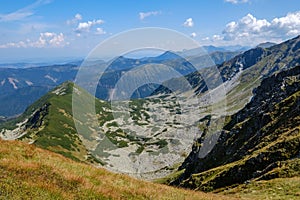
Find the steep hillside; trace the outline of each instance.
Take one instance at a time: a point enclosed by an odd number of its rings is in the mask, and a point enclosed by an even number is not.
[[[202,199],[233,199],[222,195],[208,194],[180,189],[173,188],[166,186],[138,180],[129,177],[125,175],[118,174],[114,174],[104,169],[98,169],[88,165],[77,163],[59,155],[48,151],[37,148],[35,146],[15,141],[4,141],[0,140],[0,199],[9,199],[13,200],[20,199],[39,199],[43,200],[52,199],[141,199],[193,199],[197,200]]]
[[[66,82],[60,86],[45,95],[29,107],[26,110],[20,117],[4,123],[0,125],[2,139],[19,139],[46,149],[62,154],[75,160],[82,161],[91,162],[95,161],[91,157],[77,134],[72,116],[72,100],[73,84],[70,82]],[[90,96],[87,92],[86,96]]]
[[[239,112],[227,118],[227,123],[217,143],[211,152],[205,158],[200,158],[199,154],[201,147],[201,138],[196,142],[191,153],[179,169],[185,171],[172,184],[204,191],[220,191],[245,183],[251,183],[244,188],[256,187],[265,183],[260,181],[278,178],[291,178],[300,176],[299,166],[300,158],[300,90],[300,66],[278,73],[268,78],[264,79],[259,87],[254,90],[254,96],[248,104]],[[299,191],[295,190],[293,194],[289,194],[294,198],[299,195]],[[283,184],[281,179],[268,183]],[[287,185],[290,181],[298,179],[287,179]],[[241,188],[232,190],[239,192]]]
[[[269,48],[263,49],[259,47],[248,51],[241,55],[236,56],[235,58],[218,66],[224,80],[231,80],[237,78],[235,86],[229,91],[227,96],[228,108],[228,113],[233,113],[237,110],[243,108],[245,104],[249,102],[249,101],[252,96],[252,90],[260,85],[261,81],[265,78],[270,76],[283,70],[289,69],[295,66],[300,66],[300,36],[297,37],[277,45],[272,46]],[[239,99],[239,101],[235,100]]]

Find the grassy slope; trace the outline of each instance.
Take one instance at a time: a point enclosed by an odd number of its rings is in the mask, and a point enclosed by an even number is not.
[[[33,143],[37,146],[63,155],[76,161],[98,162],[92,157],[79,137],[76,130],[72,113],[72,95],[74,84],[70,82],[66,82],[45,95],[29,107],[26,110],[21,116],[13,120],[0,124],[0,130],[3,128],[8,129],[12,129],[16,128],[16,124],[22,122],[26,119],[30,119],[26,123],[24,131],[28,132],[19,139],[26,142]],[[107,103],[102,101],[96,100],[95,105],[98,112],[104,107],[108,107]],[[76,88],[85,94],[86,98],[94,98],[85,91],[77,87]],[[104,116],[100,121],[100,124],[107,120]]]
[[[223,192],[223,194],[230,195],[232,195],[240,199],[247,199],[251,198],[253,200],[269,199],[276,200],[296,200],[300,199],[300,190],[299,192],[300,184],[300,178],[298,177],[295,177],[291,178],[279,178],[267,181],[264,180],[251,183],[246,185],[246,184],[241,185],[234,189]]]
[[[20,139],[27,141],[34,141],[34,144],[38,146],[64,155],[75,160],[79,160],[84,161],[87,154],[87,151],[78,136],[75,127],[73,119],[71,115],[72,111],[72,83],[67,82],[62,85],[65,89],[64,93],[66,93],[65,95],[59,96],[51,92],[47,94],[30,107],[40,108],[45,105],[49,105],[45,111],[40,112],[38,119],[34,119],[31,121],[27,122],[27,129],[28,133]],[[41,122],[36,127],[35,125],[39,121]],[[31,108],[30,108],[27,110],[36,110]]]
[[[133,179],[125,175],[117,174],[112,173],[104,169],[98,169],[91,166],[75,162],[62,156],[49,151],[40,149],[34,146],[17,141],[4,141],[0,140],[0,199],[85,199],[194,199],[198,200],[203,199],[233,199],[222,195],[209,194],[174,188],[166,186]]]

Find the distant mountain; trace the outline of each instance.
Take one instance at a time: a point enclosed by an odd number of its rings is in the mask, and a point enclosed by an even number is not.
[[[222,48],[226,50],[227,51],[239,51],[241,52],[246,51],[252,48],[253,47],[247,46],[236,45],[232,45],[230,46],[220,46],[220,48]]]
[[[207,54],[216,53],[214,52],[225,53],[238,53],[251,49],[251,47],[242,46],[238,45],[234,46],[216,46],[210,45],[208,46],[204,46],[197,48],[186,50],[181,51],[183,52],[178,52],[179,55],[190,56],[199,56]]]
[[[24,68],[30,68],[35,67],[44,66],[47,64],[45,63],[25,63],[19,62],[21,63],[6,63],[0,64],[0,68],[15,68],[19,69]]]
[[[264,48],[269,48],[275,45],[276,45],[276,43],[268,42],[264,42],[266,43],[262,43],[258,45],[257,46],[257,47]]]
[[[199,63],[199,65],[200,65],[198,69],[207,67],[211,67],[210,66],[212,62],[216,65],[222,64],[223,62],[231,60],[231,59],[240,54],[240,52],[223,52],[215,51],[217,52],[213,52],[208,55],[198,56],[192,56],[188,57],[188,60],[193,63]]]
[[[170,60],[183,59],[180,56],[175,53],[174,53],[170,51],[167,51],[162,54],[156,57],[146,59],[150,62],[157,62],[166,60]]]
[[[67,80],[73,80],[77,72],[78,68],[76,65],[71,65],[67,64],[65,65],[56,65],[50,66],[29,68],[19,69],[12,69],[0,68],[0,99],[1,103],[0,108],[0,116],[12,116],[20,114],[25,110],[25,108],[31,104],[39,98],[57,85],[62,83]]]
[[[181,51],[183,52],[177,52],[181,55],[183,55],[187,57],[190,56],[199,56],[212,53],[215,52],[228,52],[228,50],[210,45],[211,46],[204,46],[197,48],[186,50]]]
[[[210,45],[208,46],[203,46],[203,47],[208,53],[217,52],[224,52],[229,50],[222,47],[218,47]]]
[[[68,59],[64,59],[50,60],[42,62],[32,62],[28,61],[20,62],[14,62],[0,63],[0,68],[11,68],[20,69],[38,67],[45,66],[62,65],[79,65],[81,64],[83,60],[81,59],[70,58]],[[40,59],[35,59],[38,60]]]
[[[179,169],[184,169],[183,174],[176,179],[172,184],[203,191],[224,190],[244,183],[253,184],[258,181],[263,180],[267,181],[276,178],[300,177],[300,173],[298,169],[300,165],[300,134],[299,130],[300,126],[300,89],[300,67],[298,66],[281,72],[264,79],[259,87],[254,90],[254,95],[252,99],[242,110],[226,119],[227,122],[217,143],[211,152],[203,158],[198,156],[200,151],[203,138],[200,138],[195,144],[191,153]]]

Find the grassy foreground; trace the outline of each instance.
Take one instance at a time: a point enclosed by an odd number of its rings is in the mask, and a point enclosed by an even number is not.
[[[46,150],[40,149],[32,145],[17,141],[6,141],[0,140],[0,199],[58,199],[190,199],[198,200],[203,199],[233,199],[228,197],[220,195],[197,192],[181,189],[174,188],[167,186],[134,179],[124,175],[112,173],[104,169],[98,169],[91,166],[73,161],[60,155]]]
[[[248,184],[244,184],[232,189],[223,192],[223,194],[232,195],[236,196],[240,199],[246,199],[259,200],[263,199],[282,200],[299,200],[300,198],[300,194],[299,190],[300,186],[300,178],[298,177],[295,177],[291,178],[278,178],[266,181],[264,180],[255,182]]]

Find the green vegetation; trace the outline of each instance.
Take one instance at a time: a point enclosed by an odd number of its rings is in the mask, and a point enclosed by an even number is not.
[[[248,184],[243,184],[238,186],[238,187],[231,189],[229,189],[221,193],[223,194],[241,199],[248,199],[259,200],[263,199],[286,200],[298,200],[300,197],[300,190],[299,192],[300,184],[300,179],[299,177],[296,177],[292,178],[280,178],[267,181],[259,181],[251,182]]]
[[[184,170],[177,170],[179,171],[174,171],[176,172],[172,173],[171,174],[159,179],[154,180],[155,183],[165,184],[169,184],[177,179],[183,174]]]

